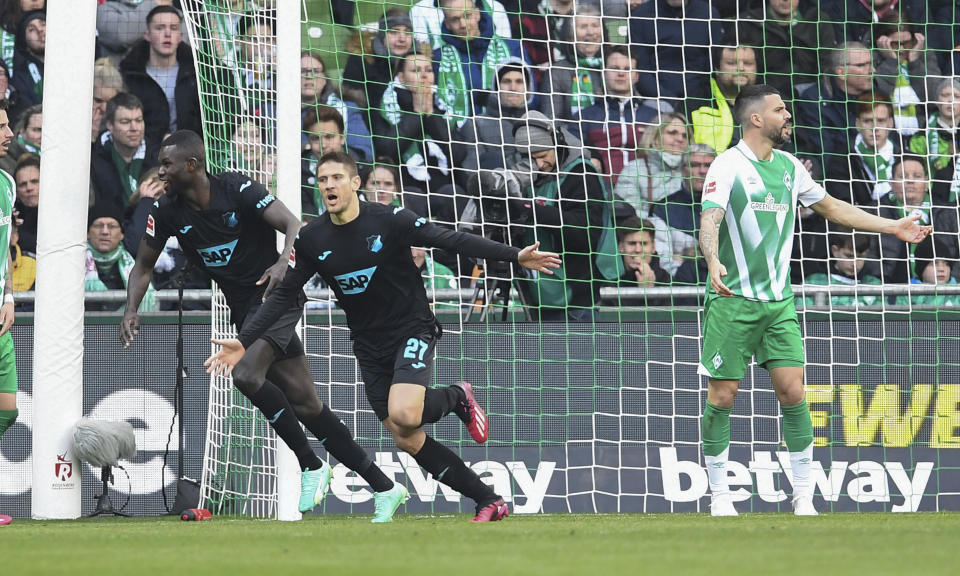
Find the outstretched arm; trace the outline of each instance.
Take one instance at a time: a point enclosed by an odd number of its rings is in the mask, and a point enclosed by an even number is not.
[[[722,278],[727,275],[726,267],[719,261],[718,248],[719,229],[725,214],[725,210],[716,206],[704,209],[701,216],[700,233],[700,245],[701,251],[707,263],[711,285],[714,290],[721,296],[732,296],[733,292],[723,283]]]
[[[137,312],[141,302],[149,287],[154,267],[161,252],[150,246],[144,238],[141,242],[137,254],[135,264],[129,275],[127,287],[127,298],[120,329],[120,339],[124,348],[128,348],[139,331],[140,323],[140,318]]]
[[[474,234],[451,230],[433,224],[423,219],[418,219],[410,236],[411,244],[437,247],[466,256],[494,260],[516,262],[526,268],[550,274],[550,269],[558,268],[560,264],[559,256],[555,253],[538,251],[539,242],[526,247],[522,250]]]
[[[896,220],[888,219],[870,214],[850,204],[828,195],[809,207],[826,219],[853,229],[871,232],[890,234],[906,242],[919,243],[932,232],[932,226],[922,226],[917,223],[919,215],[912,215]]]

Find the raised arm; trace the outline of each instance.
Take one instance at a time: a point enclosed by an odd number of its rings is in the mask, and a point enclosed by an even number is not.
[[[733,292],[721,280],[727,273],[725,266],[720,262],[718,254],[719,236],[719,229],[725,215],[725,210],[718,207],[710,207],[704,209],[701,215],[700,234],[699,240],[701,251],[707,263],[711,285],[714,290],[721,296],[732,296]]]
[[[128,348],[139,331],[140,323],[140,317],[137,313],[141,302],[149,287],[154,267],[161,252],[150,246],[144,238],[141,242],[137,254],[135,264],[128,277],[126,305],[120,328],[120,339],[124,348]]]
[[[932,232],[932,226],[921,226],[916,223],[920,215],[912,215],[896,220],[884,218],[870,214],[848,203],[826,194],[823,199],[809,206],[814,211],[828,220],[854,229],[870,232],[890,234],[905,242],[919,243]]]

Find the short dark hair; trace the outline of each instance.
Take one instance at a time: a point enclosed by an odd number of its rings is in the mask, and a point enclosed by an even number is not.
[[[390,172],[398,189],[401,187],[401,177],[400,172],[394,160],[385,156],[378,156],[365,172],[364,176],[362,178],[362,185],[366,185],[368,179],[375,174],[376,169],[381,168]]]
[[[161,142],[161,149],[167,147],[176,147],[179,152],[186,154],[187,157],[196,157],[201,164],[205,164],[205,149],[202,137],[194,131],[186,129],[174,131]]]
[[[605,64],[608,58],[615,54],[620,54],[626,57],[630,60],[636,61],[637,59],[628,46],[623,44],[605,44],[603,47],[603,60]]]
[[[9,110],[9,102],[8,100],[4,98],[0,98],[0,110],[7,111]]]
[[[324,153],[318,160],[318,168],[327,163],[339,163],[343,165],[347,168],[348,173],[351,177],[358,176],[358,169],[356,161],[346,153],[339,151]]]
[[[345,124],[342,116],[336,108],[329,106],[317,105],[319,106],[309,108],[305,116],[303,123],[303,130],[308,130],[312,125],[324,122],[335,122],[339,135],[345,135]]]
[[[183,22],[183,17],[180,11],[174,7],[169,5],[157,5],[148,12],[146,19],[147,26],[149,27],[154,17],[161,14],[167,13],[174,14],[177,16],[181,23]]]
[[[118,108],[123,108],[133,110],[143,110],[143,105],[139,98],[132,93],[124,92],[120,92],[107,102],[104,116],[106,122],[113,122]]]
[[[919,163],[923,168],[925,176],[928,174],[927,169],[927,162],[924,157],[913,154],[904,154],[896,156],[891,169],[891,174],[893,174],[898,166],[901,166],[901,171],[903,163],[910,161]]]
[[[733,114],[735,121],[741,125],[742,129],[748,125],[750,111],[757,103],[762,102],[767,96],[772,95],[781,96],[780,92],[772,86],[764,84],[745,85],[740,91],[735,101]]]
[[[834,226],[829,235],[829,243],[831,247],[836,246],[840,248],[850,247],[854,249],[855,254],[859,254],[869,249],[871,244],[872,238],[870,234],[858,233],[848,228],[841,226]]]
[[[649,220],[636,216],[631,216],[618,223],[616,230],[617,242],[623,241],[626,236],[638,232],[647,232],[654,238],[656,231],[655,227]]]
[[[249,31],[258,25],[264,25],[268,26],[276,33],[276,13],[272,10],[268,9],[248,14],[240,19],[237,30],[237,37],[243,37],[247,36]]]
[[[33,116],[40,115],[42,116],[42,104],[36,104],[27,108],[21,115],[15,126],[14,132],[18,134],[24,130]]]
[[[34,154],[26,153],[21,155],[17,162],[13,172],[14,180],[16,180],[16,175],[23,169],[30,167],[34,167],[38,170],[40,170],[40,157]]]

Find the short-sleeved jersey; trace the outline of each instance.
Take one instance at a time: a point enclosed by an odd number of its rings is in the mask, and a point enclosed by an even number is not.
[[[475,235],[439,227],[407,209],[389,207],[376,203],[361,202],[358,216],[347,224],[335,225],[326,212],[301,229],[296,240],[290,266],[282,284],[267,301],[262,312],[244,327],[240,339],[246,345],[256,339],[258,333],[272,322],[271,316],[280,312],[315,274],[320,274],[334,292],[346,315],[352,338],[369,346],[387,341],[392,335],[431,331],[437,322],[430,308],[421,273],[412,260],[411,246],[435,246],[469,256],[517,262],[519,250]]]
[[[207,174],[210,181],[210,207],[204,210],[194,210],[179,196],[165,195],[155,202],[148,217],[144,240],[153,249],[162,251],[169,236],[176,236],[181,247],[193,264],[203,269],[218,285],[223,292],[231,309],[234,322],[240,322],[254,300],[261,297],[266,286],[255,286],[265,270],[277,262],[279,255],[276,249],[276,231],[263,218],[263,211],[277,199],[259,183],[241,173],[227,172],[216,176]]]
[[[6,285],[6,279],[8,271],[8,263],[10,256],[10,252],[8,248],[10,244],[12,221],[12,213],[16,196],[16,186],[12,177],[4,171],[0,169],[0,246],[6,247],[0,253],[0,295],[2,295],[3,290]]]
[[[793,297],[789,279],[789,267],[792,250],[797,202],[807,206],[823,200],[826,191],[813,180],[800,162],[789,153],[774,149],[771,160],[760,161],[742,139],[736,146],[725,151],[713,161],[706,177],[702,198],[703,209],[720,208],[726,211],[719,233],[718,257],[728,272],[723,281],[733,293],[751,299],[763,301],[778,301]]]

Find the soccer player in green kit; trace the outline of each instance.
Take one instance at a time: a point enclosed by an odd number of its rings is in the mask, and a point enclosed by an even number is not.
[[[794,515],[817,516],[813,501],[813,486],[810,474],[813,444],[812,422],[804,395],[803,346],[789,275],[797,201],[830,221],[858,230],[891,234],[906,242],[920,243],[933,229],[916,224],[917,215],[894,220],[877,217],[828,195],[822,186],[815,182],[800,161],[791,154],[775,149],[788,141],[792,132],[791,118],[778,91],[767,85],[745,86],[735,101],[734,118],[742,127],[743,140],[715,158],[705,179],[699,244],[708,265],[710,279],[704,308],[703,343],[698,373],[709,377],[707,401],[701,422],[703,449],[711,493],[711,513],[715,516],[737,516],[729,491],[726,467],[730,437],[729,415],[741,380],[752,357],[769,372],[783,415],[783,438],[790,453]]]
[[[0,169],[0,243],[4,248],[0,253],[0,278],[3,288],[0,310],[0,440],[17,419],[18,411],[16,403],[17,377],[13,339],[9,331],[14,321],[14,306],[11,263],[8,249],[12,233],[14,204],[16,197],[16,186],[12,177]],[[8,147],[14,136],[9,126],[6,100],[0,100],[0,157],[7,155]]]

